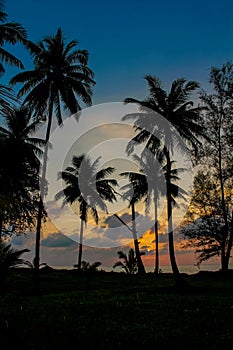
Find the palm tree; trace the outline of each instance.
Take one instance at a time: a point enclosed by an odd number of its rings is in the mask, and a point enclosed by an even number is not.
[[[126,200],[129,200],[129,204],[131,208],[132,226],[131,232],[133,234],[135,253],[137,261],[138,271],[139,274],[145,274],[145,268],[142,261],[141,256],[142,255],[139,248],[139,244],[137,236],[136,225],[135,218],[136,220],[135,211],[135,204],[146,198],[148,189],[147,180],[145,175],[141,173],[131,172],[124,172],[119,175],[129,178],[130,184],[128,185],[122,186],[121,190],[125,191],[122,197]],[[125,223],[116,215],[115,215],[124,225]],[[133,193],[132,195],[131,184],[133,187]]]
[[[200,138],[205,136],[204,131],[199,122],[201,121],[200,107],[194,107],[193,103],[190,99],[190,95],[195,92],[199,85],[197,82],[191,81],[188,82],[182,78],[175,80],[172,84],[169,93],[163,89],[161,81],[156,77],[149,75],[144,77],[147,82],[149,90],[149,97],[142,101],[132,98],[125,99],[124,103],[133,103],[138,105],[143,113],[135,114],[130,114],[124,117],[125,120],[132,118],[135,119],[134,128],[139,133],[131,140],[134,142],[146,143],[146,145],[152,152],[162,145],[159,139],[155,136],[155,132],[158,128],[164,145],[163,150],[166,160],[167,168],[166,185],[168,228],[169,242],[169,252],[171,264],[174,276],[178,282],[180,279],[180,274],[176,262],[174,248],[172,209],[171,178],[171,159],[175,143],[184,150],[184,145],[181,140],[185,141],[185,146],[190,150],[196,150],[198,145],[200,145]],[[166,119],[169,123],[169,127],[165,125],[156,117],[151,115],[151,111],[155,112]],[[134,144],[130,143],[128,152],[132,152]]]
[[[155,275],[158,275],[159,271],[159,251],[158,214],[158,203],[160,195],[165,196],[166,194],[166,189],[165,187],[167,167],[165,161],[164,154],[157,149],[156,158],[152,153],[148,152],[143,152],[142,158],[137,155],[133,155],[133,158],[137,163],[140,167],[140,173],[130,172],[122,173],[122,175],[127,176],[136,191],[134,195],[139,197],[137,197],[136,201],[140,201],[143,197],[146,207],[146,211],[148,214],[152,201],[154,206],[154,212],[155,222],[154,226],[155,240]],[[172,181],[171,185],[172,201],[173,206],[177,205],[176,198],[179,197],[185,199],[184,195],[187,193],[174,183],[179,180],[178,173],[185,169],[171,169],[171,177]],[[126,185],[125,184],[124,189],[130,188],[124,195],[129,196],[131,191],[130,186]]]
[[[33,271],[34,271],[35,267],[35,257],[32,261],[32,262],[28,260],[25,260],[23,263],[23,265],[25,265]],[[43,268],[48,267],[48,264],[46,263],[40,263],[40,266],[38,267]]]
[[[44,151],[43,164],[41,179],[41,195],[36,232],[35,263],[36,263],[35,276],[37,285],[39,282],[40,239],[41,224],[43,208],[44,192],[44,187],[46,174],[48,147],[53,116],[54,112],[60,127],[62,124],[62,106],[72,114],[82,110],[78,100],[80,98],[87,106],[91,105],[92,86],[95,84],[93,80],[94,73],[88,67],[88,51],[76,49],[78,42],[74,40],[67,43],[61,29],[58,29],[55,36],[45,37],[38,45],[28,42],[28,46],[34,59],[34,70],[21,72],[11,79],[11,84],[23,83],[23,87],[19,91],[18,96],[21,97],[26,94],[24,101],[24,105],[28,105],[34,112],[35,116],[47,114],[47,127],[45,139],[46,146]]]
[[[12,111],[12,103],[17,102],[17,99],[14,92],[12,88],[8,86],[0,84],[0,114],[1,116],[7,113]]]
[[[151,199],[153,199],[154,209],[154,219],[155,249],[155,275],[158,275],[159,271],[159,245],[158,222],[158,203],[160,194],[164,195],[164,190],[163,186],[164,178],[164,167],[163,169],[164,158],[163,153],[158,150],[156,153],[156,157],[151,153],[149,152],[145,154],[144,160],[137,155],[133,156],[134,160],[138,163],[140,167],[140,171],[145,174],[145,180],[148,183],[146,195],[146,212],[148,212],[151,204]]]
[[[40,158],[42,154],[41,147],[45,146],[43,140],[33,135],[40,126],[42,121],[39,119],[32,121],[29,109],[25,107],[11,107],[11,110],[6,111],[6,114],[3,114],[5,126],[0,126],[0,142],[2,151],[0,169],[0,194],[4,197],[5,209],[0,210],[0,237],[2,230],[2,225],[4,220],[3,213],[6,212],[5,216],[10,215],[8,219],[17,216],[22,216],[22,222],[26,219],[28,224],[32,218],[35,208],[35,202],[36,194],[39,190],[39,178],[38,176],[40,164]]]
[[[78,203],[80,220],[81,220],[79,246],[79,250],[77,266],[80,270],[82,261],[82,253],[84,224],[87,222],[89,211],[91,213],[97,225],[99,219],[97,210],[97,206],[103,211],[107,212],[107,208],[105,201],[112,202],[116,200],[114,188],[117,184],[117,180],[106,178],[116,170],[112,167],[108,167],[97,171],[100,159],[100,157],[98,158],[92,163],[89,157],[82,155],[78,157],[73,155],[72,162],[72,166],[67,167],[65,170],[59,173],[58,178],[64,180],[67,186],[62,190],[56,194],[55,199],[58,200],[62,197],[65,197],[63,201],[63,206],[68,203],[71,204]]]
[[[6,18],[7,20],[7,15],[4,11],[4,5],[3,1],[0,1],[0,57],[0,77],[5,71],[3,64],[4,63],[6,63],[17,67],[22,69],[24,68],[22,63],[20,60],[10,53],[3,48],[4,44],[9,44],[14,45],[19,42],[22,43],[26,44],[26,32],[24,28],[18,23],[13,21],[14,22],[5,22]]]
[[[127,274],[135,274],[137,270],[137,259],[135,254],[134,256],[134,251],[131,247],[131,249],[129,249],[128,256],[124,253],[122,251],[118,251],[118,253],[119,259],[123,259],[123,263],[122,261],[118,261],[114,264],[113,268],[120,267],[124,269]]]
[[[3,281],[3,280],[6,276],[6,275],[10,268],[18,267],[24,263],[24,259],[21,259],[21,255],[26,252],[30,251],[27,249],[18,250],[12,247],[11,244],[8,244],[4,242],[0,242],[0,285]]]

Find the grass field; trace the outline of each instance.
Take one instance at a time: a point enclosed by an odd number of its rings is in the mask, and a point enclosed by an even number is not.
[[[39,294],[34,293],[33,286],[32,272],[28,269],[16,269],[11,271],[6,284],[2,287],[0,302],[0,338],[1,344],[5,344],[4,349],[75,349],[132,349],[136,348],[165,349],[173,347],[175,349],[219,349],[232,348],[233,344],[233,273],[225,277],[216,272],[202,272],[197,274],[184,276],[191,286],[189,290],[181,293],[175,288],[172,276],[168,274],[161,274],[156,278],[152,273],[141,276],[135,275],[129,276],[123,273],[116,273],[98,272],[94,274],[86,273],[79,273],[75,270],[41,270],[41,290]]]

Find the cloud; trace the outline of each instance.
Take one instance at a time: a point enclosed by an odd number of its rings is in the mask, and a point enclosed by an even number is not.
[[[168,241],[168,235],[166,234],[159,234],[159,235],[158,239],[159,243],[167,243]],[[151,242],[154,243],[155,243],[155,239]]]
[[[103,223],[109,227],[109,228],[124,227],[124,225],[116,216],[112,215],[113,216],[108,216],[104,221]],[[122,215],[118,215],[119,218],[125,223],[130,226],[132,223],[132,217],[131,215],[127,213],[123,213]],[[136,219],[140,214],[136,211],[135,214]]]
[[[147,249],[146,250],[151,247],[148,245],[143,245],[143,247],[142,245],[140,249],[143,250]]]
[[[63,247],[64,248],[68,247],[77,248],[78,244],[71,239],[61,233],[55,233],[51,234],[47,237],[41,241],[41,245],[47,247],[59,248]]]

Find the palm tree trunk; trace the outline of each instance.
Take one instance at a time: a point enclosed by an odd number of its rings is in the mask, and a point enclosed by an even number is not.
[[[0,216],[0,242],[2,238],[2,234],[3,222],[3,218],[1,213]]]
[[[230,255],[232,247],[233,241],[233,211],[232,209],[231,220],[231,227],[229,239],[227,248],[226,257],[227,271],[229,267],[229,265]]]
[[[224,229],[224,236],[221,245],[221,259],[222,271],[225,272],[228,270],[228,264],[226,254],[226,244],[228,233],[228,229],[229,229],[228,225],[228,221],[227,214],[225,196],[224,187],[224,183],[222,165],[222,143],[221,132],[223,112],[220,116],[218,131],[218,158],[219,176],[221,192],[221,203],[222,207],[225,226]]]
[[[35,287],[39,289],[39,277],[40,255],[40,251],[41,229],[41,225],[43,213],[43,204],[45,192],[46,172],[47,166],[47,162],[49,143],[51,128],[52,123],[53,105],[53,101],[50,102],[48,121],[48,125],[47,126],[45,142],[46,142],[45,148],[43,156],[43,162],[41,179],[40,192],[41,190],[40,197],[38,208],[37,222],[36,231],[35,254],[35,260],[34,258],[35,264],[34,275],[35,283]]]
[[[171,265],[174,277],[176,277],[175,278],[177,282],[180,278],[180,273],[178,269],[175,256],[174,245],[173,224],[172,209],[172,205],[171,184],[171,166],[170,155],[168,150],[165,151],[165,152],[167,163],[167,174],[166,178],[167,196],[167,209],[168,227],[168,231],[169,249],[169,253]]]
[[[134,241],[135,253],[137,261],[138,270],[138,274],[144,274],[146,273],[145,268],[142,261],[139,248],[139,244],[138,242],[136,230],[135,215],[135,205],[133,201],[131,205],[132,215],[132,232]]]
[[[78,256],[78,262],[77,266],[79,271],[81,269],[82,255],[82,251],[83,243],[82,245],[83,239],[84,224],[84,220],[82,218],[81,220],[80,235],[79,249]]]
[[[155,235],[155,272],[154,270],[156,277],[159,273],[159,252],[158,235],[158,203],[157,194],[155,194],[154,204],[155,216],[155,223],[154,227]]]

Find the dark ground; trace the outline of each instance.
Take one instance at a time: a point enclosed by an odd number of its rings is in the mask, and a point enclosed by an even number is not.
[[[233,271],[227,276],[222,276],[220,272],[200,272],[194,275],[184,275],[185,280],[189,282],[190,288],[180,291],[175,288],[174,281],[170,274],[161,274],[156,278],[152,273],[141,276],[135,275],[129,276],[123,273],[98,272],[93,274],[87,273],[79,273],[75,270],[52,270],[44,268],[41,272],[41,293],[34,293],[31,269],[12,269],[6,283],[1,287],[0,302],[0,340],[2,349],[22,349],[26,350],[63,349],[71,350],[76,349],[131,349],[135,348],[166,349],[170,347],[177,349],[217,349],[232,348],[233,344]]]

